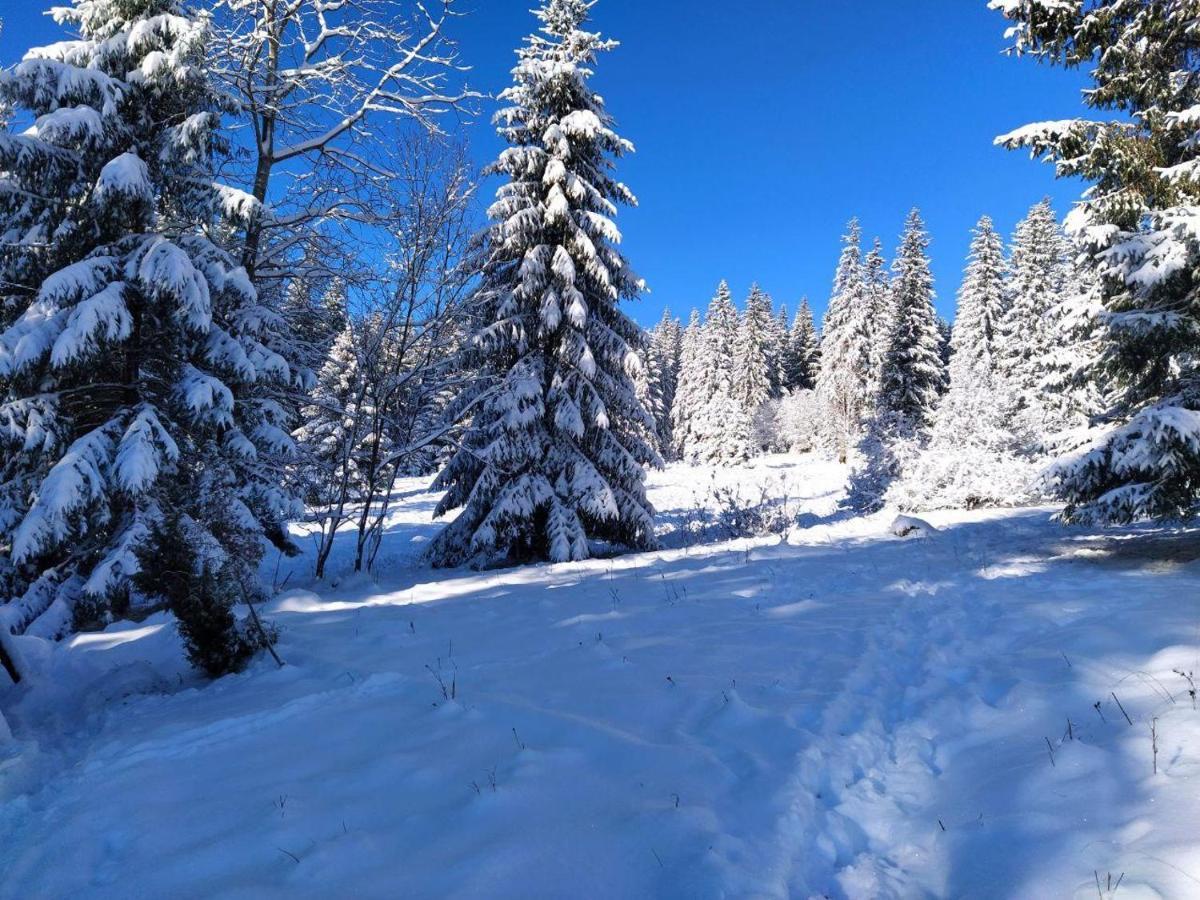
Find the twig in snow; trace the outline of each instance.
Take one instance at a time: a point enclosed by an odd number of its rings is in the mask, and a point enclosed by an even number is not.
[[[294,854],[282,848],[278,847],[276,849],[290,858],[297,864],[301,862],[300,858]]]
[[[1189,686],[1188,693],[1191,699],[1193,710],[1197,709],[1197,691],[1193,672],[1185,672],[1179,669],[1174,669],[1174,673],[1185,679]]]
[[[651,851],[660,865],[660,867],[665,868],[665,866],[658,853],[651,847]]]
[[[521,741],[515,728],[513,726],[512,731],[514,738],[519,750],[523,751],[526,749],[526,745]]]
[[[1101,702],[1103,701],[1097,700],[1093,705],[1093,707],[1098,714],[1102,720],[1103,723],[1107,721],[1103,714],[1101,710]]]
[[[1126,719],[1129,725],[1132,726],[1133,722],[1113,691],[1112,695],[1114,700],[1117,704],[1120,710]]]
[[[1059,650],[1062,655],[1069,668],[1074,668],[1071,662],[1064,651]]]
[[[1054,752],[1053,747],[1047,736],[1044,739],[1047,745],[1050,759],[1052,767],[1056,767],[1055,756]]]
[[[1157,775],[1157,759],[1158,753],[1157,730],[1157,717],[1152,719],[1151,728],[1152,744],[1153,766],[1153,773]]]

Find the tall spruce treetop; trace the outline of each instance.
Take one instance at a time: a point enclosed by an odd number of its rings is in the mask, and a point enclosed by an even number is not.
[[[851,447],[857,443],[865,417],[869,413],[874,377],[871,312],[872,304],[867,290],[861,250],[861,232],[857,220],[852,220],[843,241],[844,245],[835,276],[832,296],[825,316],[821,347],[821,364],[816,386],[821,414],[822,444],[841,461],[847,461]]]
[[[1050,312],[1063,298],[1069,287],[1070,266],[1068,246],[1048,199],[1034,205],[1018,225],[1013,239],[1010,259],[1009,308],[1000,325],[1003,333],[1004,369],[1019,396],[1032,403],[1042,378],[1045,360],[1055,341]]]
[[[458,401],[457,412],[472,419],[462,444],[436,483],[448,490],[437,513],[464,508],[433,544],[433,560],[440,565],[540,559],[559,561],[587,558],[590,538],[641,548],[654,545],[653,511],[645,495],[643,465],[658,463],[657,453],[642,436],[655,424],[636,396],[633,381],[643,340],[642,330],[619,309],[619,300],[635,298],[645,289],[617,248],[621,237],[613,220],[619,204],[635,204],[633,193],[612,176],[613,160],[634,149],[617,135],[601,98],[587,85],[595,58],[617,44],[584,29],[593,1],[549,0],[534,12],[543,25],[518,52],[513,85],[500,95],[509,105],[495,117],[499,133],[510,144],[490,170],[507,178],[489,212],[493,224],[486,235],[488,255],[478,296],[488,322],[475,337],[469,355],[481,374],[477,384]]]
[[[890,344],[895,312],[894,305],[895,297],[887,267],[887,263],[880,238],[875,238],[872,247],[864,262],[864,273],[865,289],[868,300],[868,324],[871,337],[871,347],[873,374],[872,391],[877,399],[884,361]]]
[[[913,436],[926,431],[933,422],[933,414],[945,384],[945,374],[941,354],[941,335],[934,306],[933,279],[926,251],[929,243],[919,212],[915,209],[909,214],[894,264],[892,325],[890,339],[882,368],[879,403],[879,416],[889,419],[892,427],[900,436]]]
[[[771,372],[772,360],[771,345],[773,321],[770,298],[755,284],[751,289],[744,313],[740,320],[733,355],[733,398],[751,418],[772,395],[772,381]]]
[[[671,412],[672,436],[672,446],[680,456],[686,458],[695,441],[695,425],[702,410],[708,399],[709,372],[705,333],[699,310],[693,309],[690,314],[688,326],[683,332],[680,344],[680,360],[674,400]]]
[[[809,390],[815,386],[817,373],[820,365],[820,344],[808,298],[804,297],[796,314],[789,332],[785,387],[790,390]]]
[[[56,21],[79,32],[77,38],[30,51],[0,82],[0,95],[34,122],[22,134],[0,134],[0,508],[0,554],[12,561],[0,584],[0,637],[17,631],[58,637],[80,620],[99,621],[131,601],[130,587],[147,555],[175,571],[174,585],[192,593],[187,610],[176,606],[189,648],[210,672],[236,664],[245,647],[229,610],[240,586],[253,585],[263,533],[287,546],[283,522],[295,507],[280,489],[276,462],[292,449],[283,411],[265,386],[287,384],[296,374],[279,352],[281,322],[259,303],[247,277],[207,235],[236,223],[253,203],[212,180],[220,107],[206,74],[207,21],[190,14],[181,0],[80,0],[52,11]],[[166,534],[181,553],[168,562],[156,556],[154,539]],[[140,586],[143,596],[168,589],[162,578]]]
[[[969,392],[988,389],[998,375],[1002,346],[1001,325],[1005,322],[1007,309],[1006,266],[1002,239],[996,231],[991,218],[984,215],[974,229],[967,265],[957,299],[957,310],[951,340],[952,354],[949,369],[950,387],[957,393],[960,389]]]
[[[1188,518],[1200,511],[1200,269],[1200,115],[1200,84],[1194,3],[1106,0],[1085,4],[994,0],[989,4],[1010,20],[1014,51],[1069,68],[1085,68],[1094,83],[1082,95],[1089,108],[1114,111],[1110,119],[1056,121],[1027,126],[997,139],[1005,147],[1024,147],[1053,162],[1059,175],[1082,177],[1091,186],[1068,220],[1068,229],[1089,254],[1099,287],[1106,346],[1099,359],[1100,379],[1117,393],[1108,433],[1089,448],[1063,461],[1058,472],[1070,519],[1120,523],[1143,518]]]

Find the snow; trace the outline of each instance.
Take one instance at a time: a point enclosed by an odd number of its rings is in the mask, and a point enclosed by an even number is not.
[[[923,519],[905,515],[900,515],[895,518],[889,530],[893,536],[902,537],[927,537],[939,530]]]
[[[649,477],[662,551],[479,573],[429,570],[420,558],[439,526],[429,519],[438,499],[418,480],[399,483],[376,580],[350,574],[354,535],[335,547],[328,583],[310,582],[311,559],[264,563],[264,576],[286,587],[262,612],[281,628],[282,670],[264,658],[245,673],[205,685],[184,668],[176,633],[164,613],[54,645],[31,637],[13,639],[39,686],[0,692],[15,738],[0,754],[0,897],[657,896],[716,897],[1096,896],[1096,879],[1122,879],[1116,897],[1194,897],[1200,880],[1200,721],[1184,674],[1200,669],[1200,547],[1195,532],[1147,528],[1106,532],[1054,524],[1051,509],[929,512],[926,540],[900,542],[889,534],[894,510],[852,519],[839,512],[845,469],[810,457],[772,455],[742,466],[672,467]],[[786,506],[800,524],[784,537],[726,538],[718,498],[725,489]],[[1159,735],[1156,774],[1150,727]]]

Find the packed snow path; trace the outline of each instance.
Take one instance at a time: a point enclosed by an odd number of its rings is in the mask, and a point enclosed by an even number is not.
[[[778,537],[692,545],[675,531],[672,550],[607,560],[483,573],[433,572],[414,562],[429,534],[432,498],[412,490],[398,510],[384,551],[390,561],[379,586],[361,581],[286,591],[267,612],[282,627],[283,670],[263,659],[251,671],[201,688],[175,659],[175,635],[163,619],[119,626],[43,652],[44,687],[4,694],[18,738],[0,755],[0,897],[388,897],[1095,896],[1120,878],[1118,897],[1200,896],[1200,721],[1186,675],[1200,671],[1200,545],[1193,534],[1143,531],[1104,535],[1053,525],[1048,510],[931,515],[940,532],[903,540],[889,534],[890,517],[839,521],[832,515],[841,474],[835,467],[776,459],[718,477],[752,496],[789,494],[808,526]],[[710,476],[675,468],[657,477],[653,496],[669,529],[698,520]]]

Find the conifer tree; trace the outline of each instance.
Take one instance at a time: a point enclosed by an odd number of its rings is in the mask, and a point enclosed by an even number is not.
[[[693,309],[681,340],[680,363],[674,402],[671,413],[672,433],[672,445],[681,459],[691,458],[697,437],[694,428],[708,399],[709,377],[705,335],[700,313],[697,309]]]
[[[132,603],[164,601],[174,610],[193,659],[213,675],[239,666],[264,634],[232,617],[231,604],[256,597],[263,535],[291,551],[284,521],[298,509],[280,486],[282,461],[293,449],[283,408],[270,393],[296,384],[279,318],[260,303],[244,272],[209,237],[244,224],[253,201],[213,181],[214,153],[221,151],[220,101],[209,86],[207,21],[176,0],[77,0],[53,11],[58,23],[76,29],[79,38],[31,51],[0,83],[0,95],[34,122],[25,133],[0,135],[0,308],[0,550],[12,560],[0,586],[0,642],[15,632],[58,638],[76,625],[103,621]],[[158,566],[156,546],[164,541],[189,548],[169,578],[133,580]]]
[[[1029,500],[1036,470],[1025,451],[1026,438],[1016,431],[1008,381],[1003,374],[1004,340],[1000,325],[1005,321],[1007,305],[1006,270],[1002,241],[988,216],[982,217],[974,230],[968,262],[958,296],[949,367],[949,389],[937,410],[928,446],[888,497],[904,509],[947,508],[971,508],[983,505],[1014,505]]]
[[[934,305],[933,279],[926,251],[929,243],[919,212],[915,208],[909,215],[893,267],[894,275],[890,335],[883,360],[877,418],[886,420],[888,429],[898,436],[911,437],[925,432],[932,423],[933,414],[945,385],[945,374],[941,352],[941,334]]]
[[[458,517],[437,538],[431,552],[436,565],[587,558],[591,539],[637,548],[654,546],[653,511],[645,496],[645,465],[660,461],[641,433],[655,426],[634,392],[643,332],[618,307],[619,300],[635,298],[645,289],[617,248],[620,237],[613,220],[618,204],[634,204],[633,194],[610,174],[614,159],[632,151],[632,145],[617,135],[602,100],[587,84],[596,58],[617,44],[585,29],[592,4],[589,0],[549,0],[534,11],[542,26],[520,49],[513,85],[500,96],[509,105],[495,117],[499,132],[509,145],[490,170],[507,178],[493,207],[479,299],[488,323],[475,337],[470,355],[481,373],[477,383],[457,401],[456,414],[471,420],[460,446],[436,482],[447,491],[436,512],[441,515],[461,507]]]
[[[781,305],[777,313],[772,318],[768,344],[769,370],[771,385],[771,398],[779,399],[787,388],[787,373],[791,360],[791,347],[789,331],[789,317],[786,305]]]
[[[786,387],[790,390],[809,390],[814,389],[821,362],[821,349],[812,312],[807,297],[803,297],[793,322],[788,337],[788,355],[786,371]]]
[[[653,357],[660,375],[660,392],[662,400],[662,413],[656,424],[661,451],[669,457],[674,458],[672,431],[672,417],[677,395],[681,364],[683,330],[678,320],[667,309],[652,333],[649,352]]]
[[[1050,313],[1066,296],[1069,290],[1070,267],[1068,249],[1049,201],[1043,200],[1034,206],[1018,225],[1013,239],[1010,258],[1009,307],[1001,326],[1005,351],[1004,370],[1019,401],[1030,410],[1029,419],[1038,421],[1037,397],[1054,340]]]
[[[816,388],[822,423],[820,444],[840,462],[848,461],[851,449],[859,442],[872,395],[873,363],[872,303],[867,291],[861,249],[861,231],[856,219],[849,224],[835,278],[833,292],[825,317],[821,345],[821,363]]]
[[[867,403],[872,409],[878,402],[882,385],[883,367],[891,342],[895,316],[895,296],[888,271],[886,259],[880,239],[876,237],[864,263],[865,290],[868,301],[868,321],[871,349],[871,378]]]
[[[741,407],[752,420],[759,408],[772,397],[771,358],[772,323],[771,300],[756,284],[751,287],[744,314],[740,318],[733,352],[732,385],[732,397]]]

